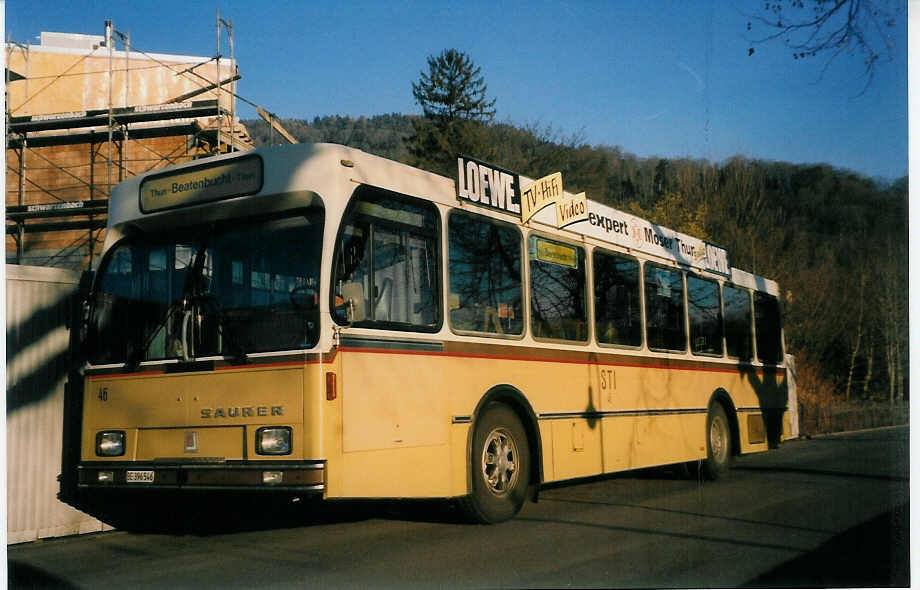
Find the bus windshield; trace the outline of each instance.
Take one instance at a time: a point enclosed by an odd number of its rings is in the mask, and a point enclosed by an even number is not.
[[[126,363],[130,365],[153,360],[176,359],[181,361],[218,356],[241,358],[247,353],[313,348],[319,338],[318,282],[322,241],[323,211],[312,211],[292,216],[242,224],[201,226],[166,235],[128,237],[113,248],[102,264],[92,298],[87,337],[89,359],[92,364]]]

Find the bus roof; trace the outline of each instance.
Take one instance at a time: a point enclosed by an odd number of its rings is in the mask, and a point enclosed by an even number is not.
[[[458,180],[451,179],[342,145],[316,143],[261,148],[197,160],[149,172],[126,180],[115,187],[109,202],[109,230],[128,224],[159,226],[158,220],[173,223],[178,219],[200,219],[201,207],[220,202],[226,215],[245,214],[239,205],[253,202],[253,196],[273,196],[270,206],[285,207],[315,205],[310,195],[351,195],[356,185],[365,184],[436,202],[446,206],[468,209],[477,206],[510,216],[515,216],[510,197],[504,210],[490,205],[486,188],[480,202],[462,198],[460,192],[473,177],[464,177],[464,166],[475,168],[485,187],[499,172],[513,175],[514,182],[508,184],[508,192],[520,199],[522,188],[535,183],[532,179],[514,174],[462,156],[458,159]],[[670,229],[579,195],[561,191],[558,199],[535,213],[524,225],[574,234],[623,248],[628,252],[638,252],[718,275],[737,285],[778,295],[777,282],[730,266],[727,250],[708,242]],[[558,209],[569,206],[580,212],[573,218]],[[260,200],[260,211],[268,203]]]

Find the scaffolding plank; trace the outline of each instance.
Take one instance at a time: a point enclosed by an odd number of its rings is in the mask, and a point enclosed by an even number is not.
[[[33,212],[66,209],[70,210],[75,209],[104,207],[108,207],[108,199],[93,199],[89,200],[64,202],[57,202],[40,204],[20,205],[6,205],[6,213],[18,213]]]
[[[63,209],[13,213],[8,211],[6,215],[7,220],[15,222],[23,221],[31,219],[57,218],[61,217],[90,216],[103,216],[107,214],[107,207],[91,207],[87,208]]]
[[[116,124],[123,125],[135,123],[186,118],[195,118],[213,116],[217,113],[217,100],[197,101],[184,105],[156,105],[152,107],[141,106],[113,109],[113,119]],[[8,129],[10,133],[24,134],[40,131],[94,127],[107,127],[109,123],[108,111],[97,110],[78,113],[66,113],[58,115],[37,115],[22,117],[11,117]],[[221,106],[220,113],[226,115],[230,112]]]
[[[104,143],[108,141],[108,134],[106,130],[77,133],[52,134],[44,135],[32,135],[27,138],[27,146],[32,148],[89,143]],[[176,125],[129,128],[128,133],[129,139],[144,139],[188,135],[194,135],[200,132],[202,127],[195,121]],[[7,143],[7,149],[18,149],[22,147],[22,138],[10,136]],[[113,130],[113,141],[124,141],[124,134],[122,130]]]
[[[105,228],[107,223],[106,219],[94,219],[90,220],[63,222],[57,222],[26,224],[22,224],[24,233],[28,234],[45,232],[78,230],[101,229]],[[19,224],[7,225],[6,230],[6,234],[16,235],[19,231]]]

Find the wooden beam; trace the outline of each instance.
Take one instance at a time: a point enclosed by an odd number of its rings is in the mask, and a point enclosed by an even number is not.
[[[259,107],[257,107],[257,111],[260,117],[267,122],[287,140],[290,144],[297,144],[298,142],[278,121],[274,114],[270,113]]]
[[[215,82],[209,85],[171,99],[167,101],[163,104],[179,103],[184,102],[189,99],[212,90],[216,89],[218,85]],[[221,85],[236,81],[242,77],[239,73],[220,82]]]

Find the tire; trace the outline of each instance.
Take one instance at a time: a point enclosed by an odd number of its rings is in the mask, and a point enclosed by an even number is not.
[[[715,403],[710,407],[707,418],[706,429],[707,457],[702,463],[702,475],[708,480],[717,480],[725,477],[729,471],[733,457],[731,426],[725,411],[721,404]]]
[[[525,500],[530,480],[530,450],[525,431],[517,415],[507,406],[498,403],[487,406],[476,423],[472,443],[471,457],[472,493],[461,500],[461,507],[473,521],[486,524],[502,522],[515,516],[520,510]]]

